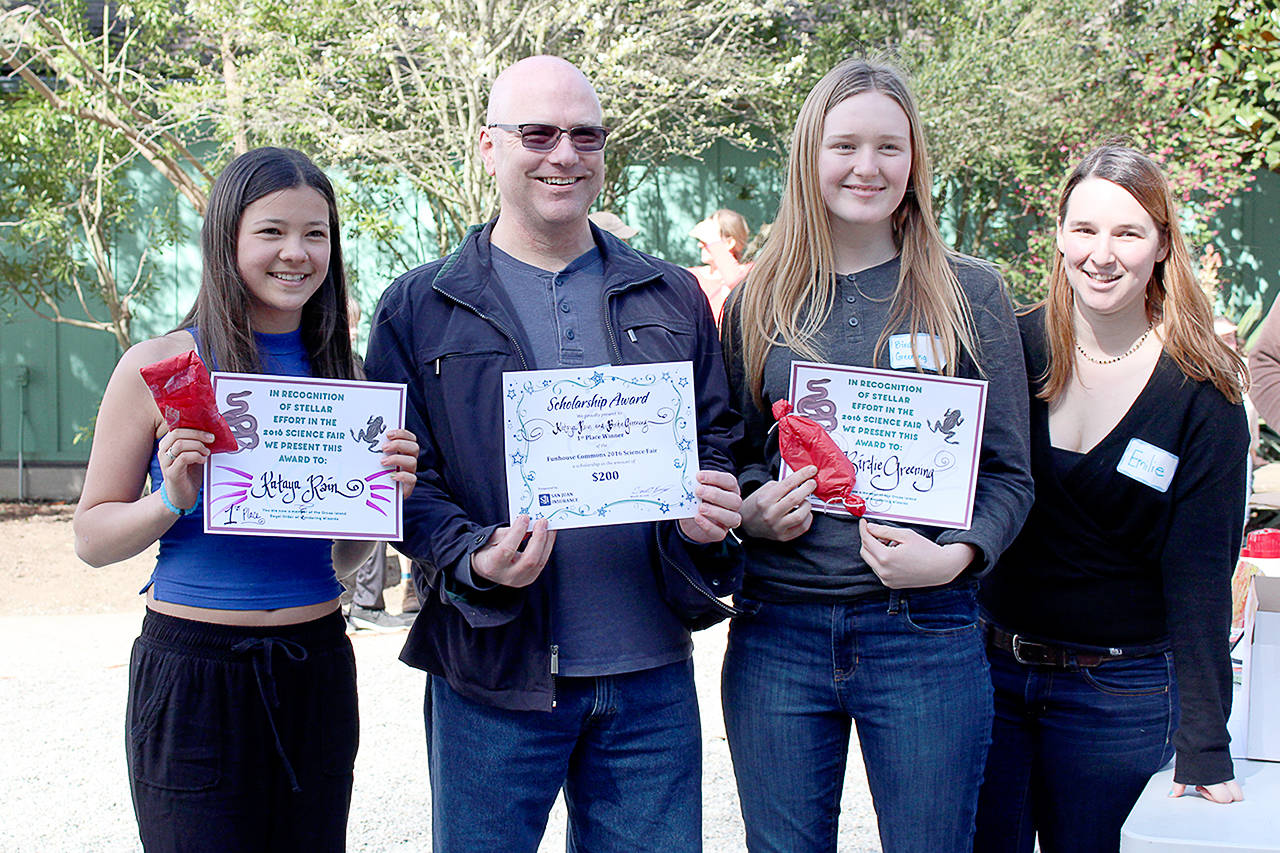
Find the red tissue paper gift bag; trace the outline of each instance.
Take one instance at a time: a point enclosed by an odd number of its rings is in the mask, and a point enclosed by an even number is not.
[[[226,421],[218,411],[209,375],[197,352],[191,350],[141,368],[140,372],[170,429],[187,428],[211,433],[216,437],[209,447],[212,452],[232,452],[238,450],[238,444]]]
[[[861,517],[865,511],[865,500],[852,492],[856,479],[856,468],[834,442],[822,426],[810,418],[794,413],[791,404],[784,399],[773,403],[772,412],[779,427],[779,444],[781,455],[791,469],[797,470],[811,464],[817,467],[815,497],[825,503],[839,503],[855,517]]]

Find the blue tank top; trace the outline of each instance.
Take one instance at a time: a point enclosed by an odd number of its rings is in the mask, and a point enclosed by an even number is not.
[[[159,540],[160,548],[150,585],[157,600],[196,607],[232,610],[263,610],[316,604],[334,599],[343,591],[334,574],[331,556],[331,540],[323,539],[204,534],[201,512],[179,518]],[[264,374],[311,376],[311,369],[299,331],[282,334],[255,334]],[[163,481],[156,445],[149,469],[154,492]]]

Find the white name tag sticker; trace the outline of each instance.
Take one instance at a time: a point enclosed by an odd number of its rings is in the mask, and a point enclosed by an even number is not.
[[[1163,493],[1169,488],[1179,462],[1179,458],[1165,450],[1137,438],[1132,438],[1121,457],[1117,467],[1118,472]]]
[[[917,357],[921,368],[941,373],[946,365],[941,341],[926,334],[921,333],[916,335],[916,357],[913,358],[911,347],[911,334],[899,334],[891,335],[888,342],[890,365],[893,369],[915,368]],[[935,344],[937,352],[935,356]]]

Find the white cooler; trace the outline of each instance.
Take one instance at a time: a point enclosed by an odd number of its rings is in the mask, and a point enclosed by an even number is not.
[[[1153,775],[1122,829],[1120,853],[1206,853],[1210,851],[1229,851],[1233,853],[1277,853],[1280,849],[1280,763],[1235,759],[1234,767],[1245,798],[1242,802],[1223,805],[1209,802],[1193,792],[1173,800],[1167,796],[1173,784],[1173,765]]]

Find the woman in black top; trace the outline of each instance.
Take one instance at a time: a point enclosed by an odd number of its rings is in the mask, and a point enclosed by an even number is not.
[[[1070,174],[1060,198],[1055,259],[1046,301],[1020,319],[1032,398],[1031,425],[1035,502],[1024,529],[983,583],[982,602],[989,619],[988,650],[996,692],[996,720],[979,809],[977,851],[1031,851],[1037,834],[1045,851],[1117,851],[1123,822],[1152,773],[1177,752],[1174,794],[1191,785],[1215,803],[1242,799],[1228,752],[1230,576],[1240,544],[1249,438],[1240,400],[1246,375],[1240,358],[1213,334],[1210,304],[1195,282],[1168,182],[1150,158],[1130,149],[1108,145],[1089,154]]]

